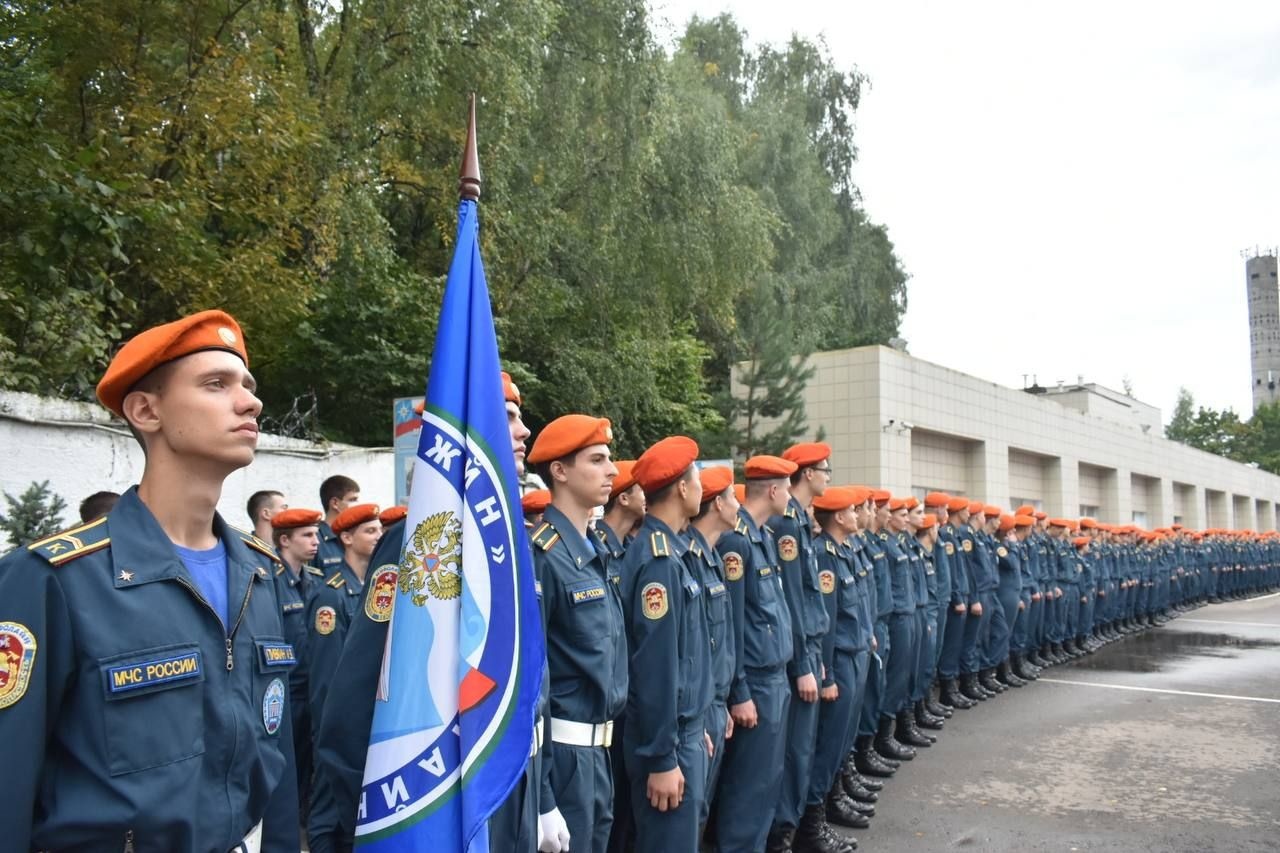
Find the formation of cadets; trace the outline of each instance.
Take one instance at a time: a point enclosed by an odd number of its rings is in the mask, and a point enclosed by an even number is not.
[[[490,849],[497,851],[849,851],[857,841],[831,827],[866,828],[889,776],[932,744],[950,716],[1036,679],[1041,671],[1206,603],[1258,595],[1280,586],[1280,538],[1246,531],[1137,528],[1047,516],[1029,505],[1012,511],[935,491],[919,499],[863,486],[834,486],[830,447],[814,442],[746,460],[740,484],[729,467],[699,467],[697,443],[679,435],[659,441],[634,461],[613,460],[609,420],[575,413],[549,422],[529,448],[518,388],[502,374],[513,455],[523,478],[526,464],[548,487],[523,496],[548,652],[538,722],[524,776],[490,822]],[[320,485],[320,510],[289,508],[280,492],[258,492],[248,504],[256,535],[231,528],[214,510],[226,476],[252,461],[260,409],[240,328],[230,316],[210,310],[143,333],[123,347],[97,389],[104,406],[126,420],[147,453],[142,482],[119,497],[108,514],[15,551],[0,561],[0,730],[12,784],[0,834],[14,850],[297,851],[300,827],[314,853],[352,849],[369,724],[394,593],[405,510],[359,502],[359,484],[338,474]]]

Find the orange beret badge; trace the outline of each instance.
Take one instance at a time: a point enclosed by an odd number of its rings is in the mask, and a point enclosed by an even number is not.
[[[35,637],[24,625],[14,622],[0,622],[0,709],[7,708],[20,700],[27,690],[35,659],[37,644]]]
[[[725,571],[727,580],[734,581],[741,580],[743,576],[743,566],[742,557],[736,552],[729,552],[724,555],[724,559]]]
[[[664,584],[653,582],[643,586],[641,593],[643,612],[646,618],[657,621],[665,617],[669,610],[668,594]]]
[[[394,564],[387,564],[377,569],[374,575],[370,590],[365,602],[365,613],[373,622],[386,622],[390,620],[394,603],[396,589],[398,581],[398,566]]]
[[[315,629],[317,633],[323,636],[331,634],[335,628],[336,618],[336,612],[334,608],[330,606],[324,606],[317,609],[315,616],[314,623]]]

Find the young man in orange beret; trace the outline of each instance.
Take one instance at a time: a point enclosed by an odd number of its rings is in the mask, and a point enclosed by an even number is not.
[[[988,661],[994,666],[996,679],[1005,686],[1019,688],[1027,682],[1011,670],[1010,653],[1012,634],[1020,611],[1024,609],[1021,599],[1022,571],[1022,555],[1019,541],[1017,537],[1016,516],[1001,513],[996,520],[997,531],[996,550],[998,575],[997,610],[1001,618],[994,621],[988,644]]]
[[[891,495],[888,491],[869,489],[867,501],[855,507],[855,519],[859,529],[854,542],[854,548],[868,572],[869,613],[872,626],[871,655],[862,705],[858,712],[857,733],[854,743],[854,769],[864,777],[885,778],[893,776],[902,761],[914,757],[914,751],[893,739],[891,733],[885,738],[878,738],[887,676],[886,667],[891,651],[889,624],[893,609],[892,582],[883,537],[888,535],[882,530],[889,513],[888,505]]]
[[[690,570],[702,586],[711,656],[712,698],[705,724],[712,748],[699,824],[705,827],[712,797],[723,761],[726,740],[732,739],[733,723],[728,711],[729,694],[735,672],[736,651],[733,645],[732,606],[728,590],[723,559],[715,548],[721,537],[736,526],[740,505],[735,495],[733,469],[719,466],[703,468],[699,471],[702,493],[699,510],[687,529]]]
[[[945,717],[942,713],[935,714],[925,704],[931,693],[936,655],[936,622],[940,607],[936,565],[934,561],[932,545],[937,539],[936,516],[928,512],[924,503],[911,496],[908,500],[908,527],[907,548],[915,574],[916,612],[918,642],[916,663],[913,672],[911,691],[911,710],[918,729],[939,730],[943,728]],[[933,528],[931,543],[927,551],[924,546],[925,539],[916,535],[921,529]],[[922,730],[921,735],[932,741],[936,739]]]
[[[307,609],[308,644],[307,649],[308,686],[314,740],[319,744],[319,729],[325,704],[339,664],[349,630],[359,610],[366,578],[373,554],[382,534],[379,505],[366,503],[350,506],[337,515],[330,525],[343,547],[343,558],[338,567],[312,594]],[[328,853],[344,850],[349,843],[337,802],[326,777],[319,776],[312,788],[307,828],[311,853]]]
[[[626,631],[619,588],[613,581],[609,555],[590,532],[589,523],[595,509],[607,502],[617,473],[609,448],[613,435],[607,419],[572,413],[551,421],[537,437],[526,459],[553,494],[541,526],[532,533],[535,574],[541,585],[545,619],[550,695],[550,758],[540,802],[541,813],[562,815],[574,853],[604,853],[610,836],[614,806],[614,785],[608,750],[612,742],[614,722],[625,709],[628,681]]]
[[[920,557],[915,551],[914,538],[910,533],[909,510],[906,498],[893,498],[888,505],[887,535],[881,539],[889,568],[893,606],[889,621],[889,657],[886,663],[886,682],[877,737],[886,748],[881,753],[894,751],[887,741],[889,733],[898,743],[917,748],[929,748],[934,741],[920,730],[915,720],[911,692],[919,659],[920,628],[917,567]]]
[[[602,518],[596,521],[594,529],[613,559],[620,561],[643,519],[646,507],[644,493],[633,476],[635,460],[622,460],[615,463],[618,473],[612,484],[609,499],[605,505]]]
[[[269,544],[230,527],[215,510],[226,476],[252,462],[257,444],[260,404],[240,326],[223,311],[205,311],[138,334],[112,360],[96,391],[103,406],[126,422],[146,453],[141,483],[123,494],[108,515],[18,549],[0,560],[0,642],[11,664],[0,693],[0,733],[10,791],[0,817],[0,837],[6,850],[240,850],[297,851],[299,838],[287,677],[296,653],[285,640],[273,576],[280,563]]]
[[[767,844],[778,795],[786,743],[785,725],[791,693],[785,668],[792,658],[791,624],[780,577],[776,544],[764,525],[771,516],[785,511],[789,498],[789,479],[797,465],[775,456],[755,456],[745,462],[745,496],[734,529],[722,535],[715,546],[725,564],[725,576],[733,611],[735,670],[729,693],[729,711],[734,723],[734,737],[729,740],[716,794],[715,837],[719,851],[761,850]]]
[[[961,661],[964,648],[965,625],[969,615],[969,608],[975,601],[972,590],[972,574],[969,562],[972,546],[967,553],[960,542],[960,529],[968,524],[968,499],[961,497],[948,498],[945,507],[946,518],[939,531],[939,542],[950,567],[952,589],[947,608],[945,628],[941,632],[942,641],[938,659],[938,675],[940,683],[940,699],[945,705],[964,710],[972,708],[978,702],[962,693],[959,684]]]
[[[794,689],[789,711],[787,745],[782,786],[774,818],[775,828],[784,838],[796,834],[805,819],[805,837],[821,837],[819,826],[824,825],[822,805],[807,804],[819,713],[819,685],[822,678],[821,643],[830,626],[818,577],[817,559],[812,544],[812,525],[807,511],[813,499],[823,493],[831,479],[830,446],[822,442],[795,444],[781,455],[798,466],[791,478],[789,504],[784,512],[769,519],[782,563],[782,578],[792,622],[793,656],[787,671]],[[825,851],[838,849],[833,845],[816,848]]]
[[[622,571],[630,672],[624,747],[636,827],[636,850],[645,853],[697,849],[711,743],[705,727],[712,696],[710,649],[702,584],[691,572],[685,530],[700,506],[702,489],[695,466],[698,444],[685,436],[673,436],[657,442],[639,457],[632,474],[646,495],[647,513],[635,540],[628,549]]]

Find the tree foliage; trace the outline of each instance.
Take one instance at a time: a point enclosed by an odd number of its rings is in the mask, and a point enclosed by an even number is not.
[[[504,361],[521,383],[533,425],[572,410],[605,413],[617,424],[619,452],[630,455],[662,435],[685,431],[727,448],[743,439],[728,390],[732,365],[767,354],[785,364],[811,351],[886,341],[895,335],[906,303],[906,276],[885,230],[865,212],[853,180],[855,115],[866,79],[835,66],[823,44],[799,39],[754,48],[731,18],[693,19],[674,51],[657,45],[643,0],[230,0],[87,0],[69,5],[15,0],[0,7],[0,260],[0,387],[88,398],[114,347],[139,329],[206,307],[225,307],[244,324],[269,415],[314,398],[315,428],[332,439],[385,444],[390,398],[422,391],[456,220],[457,172],[467,92],[477,91],[484,184],[482,238]],[[793,426],[804,421],[798,405],[803,372],[778,378]]]
[[[0,514],[0,532],[6,534],[11,545],[17,546],[54,534],[65,526],[61,516],[67,507],[65,501],[58,495],[50,490],[48,481],[37,482],[33,481],[25,491],[16,498],[7,492],[2,493],[8,507],[6,514]]]
[[[1259,406],[1249,420],[1243,422],[1232,409],[1219,410],[1195,406],[1193,395],[1185,388],[1180,388],[1172,417],[1165,430],[1165,437],[1242,463],[1255,465],[1270,472],[1280,474],[1280,404],[1266,404]]]

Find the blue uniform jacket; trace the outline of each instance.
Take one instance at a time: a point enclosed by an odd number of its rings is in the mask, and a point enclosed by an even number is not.
[[[356,575],[353,569],[344,562],[322,583],[314,586],[306,611],[308,636],[307,657],[309,703],[311,708],[313,733],[317,738],[320,719],[330,685],[338,668],[338,664],[351,623],[363,600],[363,583]]]
[[[723,561],[718,552],[708,546],[705,539],[691,524],[688,529],[689,547],[696,578],[701,582],[704,593],[703,599],[706,611],[708,639],[710,647],[713,690],[713,701],[723,704],[727,701],[735,670],[736,651],[733,642],[731,601],[725,579]]]
[[[228,851],[263,821],[263,850],[298,849],[298,816],[287,684],[295,653],[285,638],[273,577],[278,562],[270,546],[214,517],[214,531],[227,550],[230,625],[226,627],[201,594],[158,522],[131,487],[108,516],[16,550],[0,560],[0,649],[8,669],[0,700],[0,734],[9,793],[0,815],[1,846],[8,850],[102,851]]]
[[[787,602],[790,611],[793,647],[792,660],[788,666],[788,676],[793,679],[813,673],[809,653],[820,648],[821,638],[828,630],[829,622],[819,583],[816,554],[813,547],[810,520],[804,508],[792,497],[784,515],[771,517],[767,526],[773,535],[780,560],[780,569]]]
[[[881,533],[881,544],[887,563],[891,587],[892,607],[891,612],[895,615],[905,615],[914,613],[916,605],[914,587],[913,569],[908,556],[897,534]]]
[[[326,521],[321,521],[318,526],[318,536],[319,546],[315,561],[317,566],[326,577],[337,571],[343,559],[344,553],[344,548],[338,536]]]

